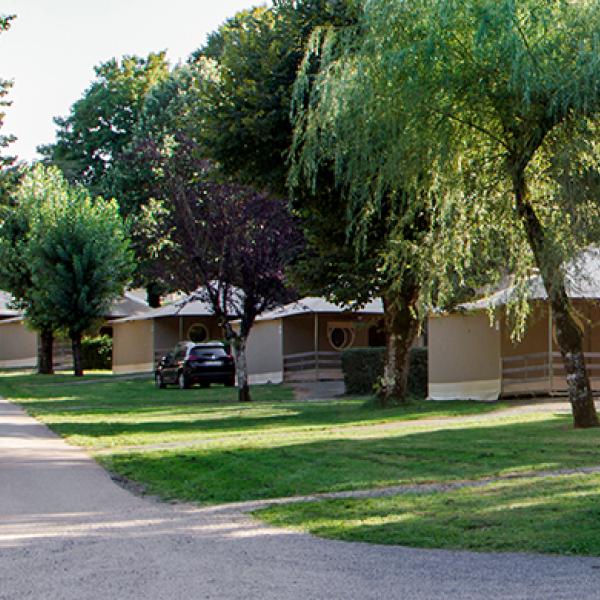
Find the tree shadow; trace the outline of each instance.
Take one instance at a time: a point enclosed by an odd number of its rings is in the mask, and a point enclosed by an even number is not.
[[[600,440],[600,430],[572,430],[568,415],[542,421],[442,429],[359,439],[345,438],[342,431],[333,439],[296,443],[292,440],[269,441],[262,447],[257,443],[246,442],[238,448],[216,445],[203,447],[132,453],[117,453],[101,459],[110,468],[122,475],[146,484],[151,492],[164,497],[208,503],[240,501],[396,485],[400,483],[451,481],[596,465],[598,461],[597,447]]]

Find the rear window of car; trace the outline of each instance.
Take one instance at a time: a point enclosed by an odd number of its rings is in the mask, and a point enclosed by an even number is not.
[[[220,358],[228,356],[223,347],[201,347],[197,346],[192,348],[189,354],[190,358],[202,358],[213,357]]]

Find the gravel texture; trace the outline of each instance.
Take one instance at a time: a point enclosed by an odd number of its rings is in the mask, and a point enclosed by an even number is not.
[[[409,600],[432,599],[582,599],[599,597],[600,559],[540,556],[520,554],[483,554],[416,549],[330,541],[268,527],[251,518],[241,506],[198,508],[187,505],[171,505],[136,496],[114,483],[106,472],[81,450],[68,445],[15,406],[0,399],[0,600],[42,599],[64,600],[109,599],[244,599],[271,600],[372,599],[397,598]]]

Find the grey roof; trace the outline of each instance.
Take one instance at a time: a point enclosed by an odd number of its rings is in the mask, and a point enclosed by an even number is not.
[[[106,316],[106,318],[111,319],[126,317],[130,315],[146,312],[151,310],[148,304],[138,292],[133,290],[124,292],[122,297],[112,303]]]
[[[127,290],[121,297],[112,303],[105,318],[110,319],[121,318],[133,314],[140,314],[150,309],[146,301],[140,296],[140,292],[136,290]],[[7,292],[0,291],[0,317],[6,317],[23,318],[23,312],[8,308],[13,296]]]
[[[135,313],[125,317],[109,322],[112,323],[123,323],[133,321],[145,320],[177,316],[188,317],[200,317],[211,316],[213,312],[210,304],[200,300],[188,301],[186,296],[183,299],[155,309],[151,309]]]
[[[600,299],[600,248],[589,248],[582,252],[568,263],[565,274],[565,281],[568,297],[578,299]],[[511,298],[516,292],[515,287],[511,285],[477,301],[460,305],[458,309],[467,310],[483,310],[506,305]],[[547,300],[547,293],[540,275],[536,275],[530,279],[527,285],[527,295],[530,300]]]
[[[338,313],[351,312],[357,314],[368,314],[383,315],[383,305],[381,299],[375,299],[368,303],[363,307],[355,310],[351,305],[337,305],[326,300],[320,297],[306,297],[298,301],[264,313],[257,318],[258,321],[270,320],[284,318],[304,314],[329,313]]]
[[[337,313],[352,312],[358,314],[383,314],[383,306],[380,299],[373,300],[362,308],[355,310],[349,305],[339,306],[319,297],[307,297],[298,301],[264,313],[257,317],[257,321],[261,321],[284,318],[302,314],[327,313]],[[153,310],[131,315],[111,322],[115,324],[143,320],[171,317],[207,317],[213,315],[212,306],[208,303],[200,300],[188,301],[184,297],[183,299]]]

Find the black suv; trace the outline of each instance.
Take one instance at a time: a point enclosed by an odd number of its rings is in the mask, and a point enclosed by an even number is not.
[[[227,351],[225,345],[219,342],[199,343],[186,341],[178,343],[174,349],[158,361],[155,371],[155,382],[157,387],[164,388],[168,384],[177,384],[182,390],[187,388],[197,383],[207,388],[211,383],[221,383],[227,386],[235,386],[235,368],[233,358]]]

